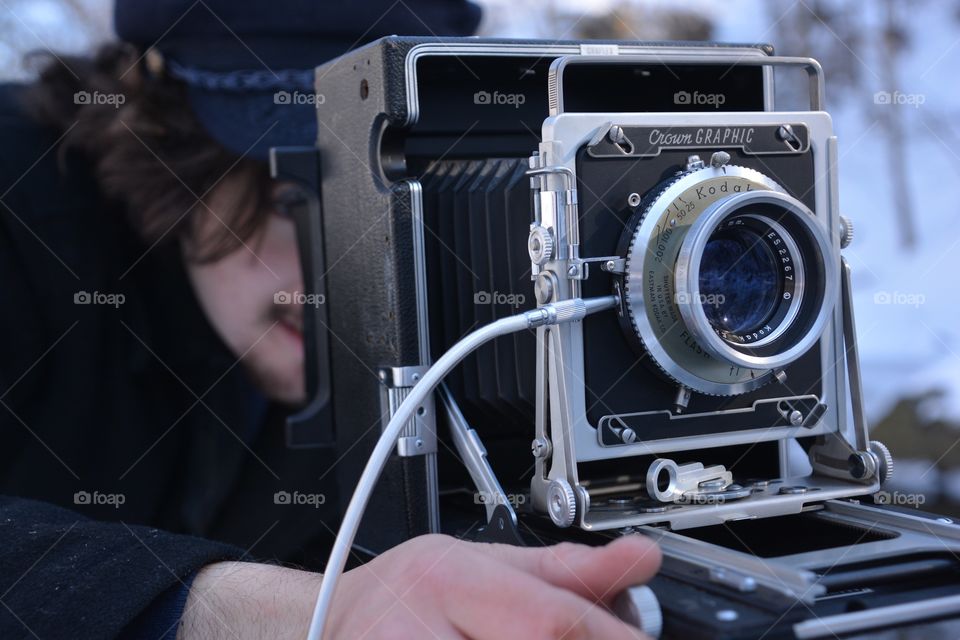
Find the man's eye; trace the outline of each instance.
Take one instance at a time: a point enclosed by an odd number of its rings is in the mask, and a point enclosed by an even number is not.
[[[285,203],[278,203],[274,202],[272,213],[281,217],[293,219],[293,212],[291,207]]]
[[[295,189],[289,189],[283,191],[274,198],[272,204],[274,213],[278,215],[292,219],[295,209],[306,205],[306,201],[301,192]]]

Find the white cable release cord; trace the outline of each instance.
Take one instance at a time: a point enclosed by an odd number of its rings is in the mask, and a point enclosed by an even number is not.
[[[308,634],[307,640],[321,640],[337,584],[342,573],[365,508],[403,427],[446,375],[464,358],[483,344],[497,337],[531,328],[581,320],[587,315],[614,307],[618,301],[616,295],[589,299],[573,299],[546,305],[530,311],[498,320],[469,334],[455,344],[431,366],[400,405],[381,435],[365,467],[346,511],[326,566]]]

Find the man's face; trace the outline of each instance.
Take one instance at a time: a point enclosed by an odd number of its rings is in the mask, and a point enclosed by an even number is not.
[[[186,268],[198,299],[209,321],[230,349],[245,365],[253,380],[269,399],[295,405],[305,400],[303,333],[303,284],[293,220],[276,210],[266,217],[263,226],[253,237],[224,257],[214,262],[200,264],[187,260]],[[221,232],[230,220],[231,184],[226,180],[214,193],[208,208],[199,208],[195,235],[184,244],[202,243],[212,235]]]

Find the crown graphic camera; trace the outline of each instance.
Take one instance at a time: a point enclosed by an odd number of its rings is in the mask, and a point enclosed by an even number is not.
[[[316,147],[275,150],[274,175],[304,185],[304,205],[295,212],[307,290],[328,303],[305,308],[311,403],[287,423],[290,446],[334,446],[346,461],[336,468],[345,505],[356,487],[372,492],[357,547],[374,553],[430,530],[524,545],[573,540],[599,544],[619,535],[648,534],[664,549],[664,568],[649,586],[621,596],[622,613],[652,635],[668,637],[830,637],[960,615],[960,527],[935,516],[895,509],[872,500],[894,468],[890,452],[867,436],[847,264],[842,255],[854,228],[838,211],[837,141],[823,103],[823,74],[816,60],[775,56],[771,47],[677,43],[554,42],[389,37],[317,68],[319,136]],[[774,76],[805,73],[808,108],[779,112],[774,101]],[[375,488],[360,471],[396,415],[396,444]],[[430,365],[459,360],[435,389]],[[469,336],[512,322],[512,326],[468,347]]]

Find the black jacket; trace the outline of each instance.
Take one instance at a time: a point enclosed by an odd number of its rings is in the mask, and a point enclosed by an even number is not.
[[[0,443],[0,495],[0,542],[0,637],[115,637],[158,596],[206,563],[229,558],[280,560],[318,569],[330,542],[336,494],[323,472],[333,464],[333,454],[320,450],[289,451],[283,446],[282,412],[264,403],[200,312],[174,246],[146,247],[128,229],[121,209],[101,198],[83,157],[59,154],[59,133],[31,122],[20,107],[18,86],[0,87]],[[325,494],[325,504],[290,505],[273,498],[280,491]],[[96,296],[101,304],[83,303]]]

